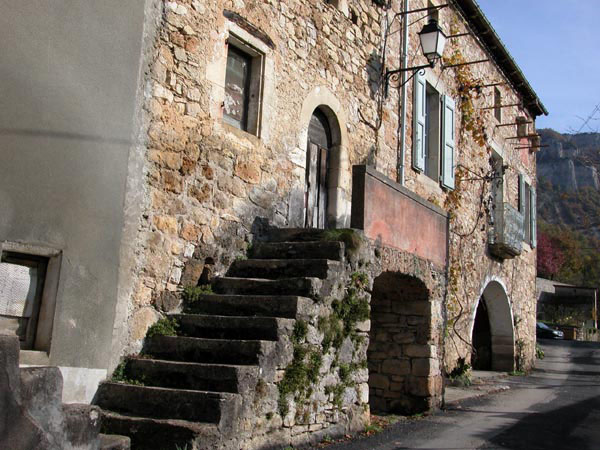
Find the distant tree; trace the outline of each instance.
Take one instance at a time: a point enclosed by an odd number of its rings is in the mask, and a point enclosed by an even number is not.
[[[565,261],[565,256],[562,249],[557,244],[547,233],[543,232],[538,237],[537,246],[537,270],[538,276],[553,279],[560,271]]]

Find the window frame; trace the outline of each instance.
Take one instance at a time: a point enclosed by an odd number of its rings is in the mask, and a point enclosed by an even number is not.
[[[0,257],[5,253],[12,253],[46,260],[45,275],[43,286],[40,295],[40,301],[34,340],[32,348],[24,350],[43,352],[49,354],[51,347],[51,339],[54,326],[57,301],[57,296],[61,265],[62,261],[62,251],[57,249],[35,245],[5,241],[0,241]]]
[[[434,181],[439,182],[441,177],[441,145],[442,137],[441,133],[442,115],[442,96],[430,83],[426,82],[424,107],[425,105],[424,164],[423,173]]]
[[[456,131],[455,114],[455,103],[453,98],[443,93],[444,89],[439,89],[427,80],[427,71],[424,75],[418,72],[414,75],[413,92],[413,126],[412,165],[413,169],[425,176],[422,180],[430,179],[444,190],[454,190],[455,184],[456,152],[455,135]]]
[[[230,31],[229,35],[226,42],[226,47],[224,75],[224,82],[223,86],[226,94],[227,90],[226,85],[229,54],[230,48],[235,49],[234,52],[249,58],[249,73],[246,82],[247,95],[244,100],[244,108],[245,122],[239,127],[231,120],[226,119],[228,115],[223,107],[223,123],[253,135],[260,137],[262,121],[262,108],[264,88],[265,58],[265,53],[249,43],[241,37]]]

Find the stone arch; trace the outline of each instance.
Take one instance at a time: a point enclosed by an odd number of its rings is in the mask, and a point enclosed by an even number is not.
[[[314,111],[318,109],[327,117],[331,133],[332,146],[329,162],[329,169],[327,177],[328,193],[327,221],[330,228],[339,228],[349,226],[350,218],[351,194],[351,173],[347,148],[349,142],[346,127],[347,119],[340,102],[331,91],[324,87],[317,87],[307,96],[303,103],[300,116],[301,131],[300,132],[298,146],[306,156],[309,124]]]
[[[367,357],[369,369],[369,392],[371,409],[376,412],[411,414],[428,410],[438,405],[442,386],[437,347],[433,330],[434,318],[431,292],[420,278],[397,272],[387,271],[375,278],[371,298],[371,329]]]
[[[473,309],[471,335],[473,339],[475,328],[475,322],[478,312],[480,313],[485,309],[488,316],[491,347],[491,369],[497,371],[510,371],[514,370],[515,362],[515,344],[513,315],[510,301],[503,283],[499,280],[491,280],[485,286],[481,293],[479,300]]]

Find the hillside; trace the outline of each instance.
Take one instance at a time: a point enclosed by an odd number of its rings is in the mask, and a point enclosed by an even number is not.
[[[538,131],[542,137],[542,144],[550,146],[542,149],[537,155],[538,172],[538,217],[542,220],[554,225],[565,226],[572,230],[581,232],[587,236],[600,238],[600,180],[598,175],[600,168],[600,133],[585,133],[570,135],[562,134],[546,128]]]
[[[541,129],[542,145],[549,145],[537,153],[538,195],[538,275],[569,283],[593,286],[600,286],[600,185],[598,172],[600,168],[600,133],[562,134],[550,129]]]

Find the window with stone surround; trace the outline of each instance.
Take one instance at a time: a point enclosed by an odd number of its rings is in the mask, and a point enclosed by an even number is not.
[[[252,134],[258,135],[260,123],[260,109],[262,89],[263,61],[263,54],[231,33],[227,43],[228,44],[225,83],[225,95],[223,107],[223,120],[230,125]]]
[[[425,80],[425,75],[419,73],[415,75],[414,89],[413,130],[413,168],[435,181],[440,183],[444,188],[454,189],[455,154],[455,105],[453,99],[439,92]]]

